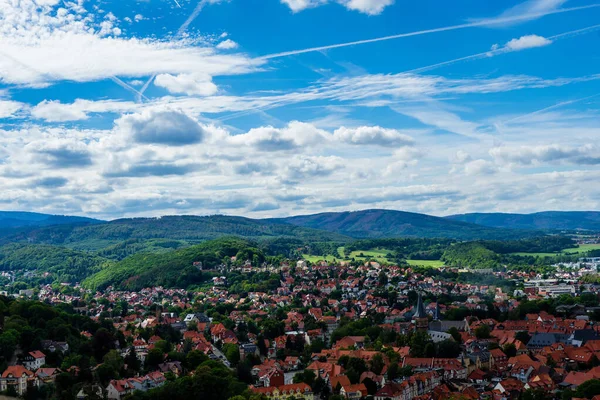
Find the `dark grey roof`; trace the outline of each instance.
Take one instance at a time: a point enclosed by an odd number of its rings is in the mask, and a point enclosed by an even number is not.
[[[590,340],[595,340],[600,339],[599,335],[598,334],[595,330],[591,329],[584,329],[580,330],[575,330],[574,333],[573,339],[577,341],[581,341],[585,343]]]
[[[414,315],[413,313],[413,318],[427,318],[427,315],[424,307],[421,293],[419,291],[417,306],[416,304]]]

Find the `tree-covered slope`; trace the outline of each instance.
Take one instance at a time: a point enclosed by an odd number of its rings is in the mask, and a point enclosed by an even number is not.
[[[9,244],[0,247],[0,270],[26,270],[51,273],[56,281],[71,282],[79,281],[100,270],[103,264],[108,263],[106,259],[96,255],[61,247],[46,245],[24,244]]]
[[[326,213],[285,218],[278,220],[295,225],[334,232],[356,238],[425,237],[438,237],[453,238],[462,240],[483,239],[514,239],[533,235],[533,233],[486,227],[479,225],[421,214],[390,210],[364,210],[366,211],[331,213]]]
[[[531,230],[529,229],[554,230],[575,230],[580,229],[587,230],[600,231],[600,212],[593,211],[571,212],[549,211],[529,214],[492,213],[472,213],[448,216],[447,219],[482,225],[490,227]]]
[[[350,238],[334,233],[310,229],[275,221],[260,220],[238,217],[216,215],[214,216],[167,216],[159,218],[146,218],[122,219],[100,224],[86,225],[66,225],[46,227],[17,231],[4,235],[3,242],[24,242],[49,244],[67,246],[72,248],[98,251],[117,244],[123,241],[134,239],[167,239],[199,242],[232,235],[242,237],[255,239],[262,238],[276,238],[285,237],[303,239],[309,241],[336,241],[345,242]]]
[[[138,289],[149,286],[182,287],[201,283],[207,279],[207,275],[193,266],[193,262],[202,262],[204,269],[215,267],[224,262],[226,258],[237,256],[240,261],[251,260],[258,262],[264,261],[264,256],[254,243],[244,239],[228,237],[205,242],[197,245],[165,253],[141,253],[133,255],[113,264],[109,264],[102,270],[86,279],[83,284],[88,287],[96,289],[103,288],[111,285],[128,289]]]

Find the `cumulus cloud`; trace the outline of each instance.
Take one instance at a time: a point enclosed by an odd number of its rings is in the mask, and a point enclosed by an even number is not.
[[[492,46],[492,50],[495,51],[497,50],[510,52],[519,51],[527,49],[546,46],[552,44],[552,40],[546,38],[541,36],[535,35],[526,35],[519,38],[512,39],[508,42],[501,48],[497,45]]]
[[[164,88],[170,92],[175,94],[182,93],[189,95],[208,96],[214,95],[218,90],[217,86],[212,82],[212,78],[208,75],[199,73],[193,74],[180,74],[175,76],[170,74],[161,74],[157,75],[154,81],[154,85]]]
[[[291,160],[284,170],[284,179],[289,182],[293,182],[313,178],[321,178],[329,176],[344,167],[343,159],[335,156],[299,156]]]
[[[393,147],[412,145],[414,142],[413,138],[394,129],[388,129],[377,126],[360,126],[362,127],[352,128],[341,127],[333,132],[334,139],[344,143],[359,145],[395,146]]]
[[[8,100],[1,100],[0,98],[0,118],[7,118],[12,116],[24,107],[24,104],[23,104],[19,102]]]
[[[234,145],[243,146],[251,146],[261,151],[281,151],[292,150],[301,147],[315,145],[327,140],[328,133],[315,127],[314,125],[297,121],[292,121],[284,128],[276,128],[269,126],[252,129],[246,133],[229,137],[229,142]]]
[[[92,165],[92,157],[86,145],[80,142],[76,142],[67,140],[42,140],[29,143],[26,147],[27,151],[33,154],[33,161],[41,162],[54,168],[80,168]]]
[[[262,201],[264,202],[259,202],[255,204],[250,207],[250,211],[257,212],[271,211],[279,209],[280,207],[277,203],[273,202],[272,202]]]
[[[494,163],[486,160],[480,159],[470,161],[465,164],[464,169],[466,175],[474,176],[485,175],[489,175],[493,174],[497,172],[497,168]]]
[[[216,48],[219,49],[224,50],[228,50],[235,49],[239,47],[239,44],[236,42],[230,39],[227,39],[217,44]]]
[[[200,143],[205,137],[205,129],[195,120],[183,112],[174,110],[147,110],[141,113],[126,115],[120,118],[115,122],[118,129],[126,134],[131,136],[134,141],[141,144],[153,144],[173,146],[182,146]]]
[[[333,0],[331,1],[342,5],[349,10],[359,11],[359,12],[370,15],[375,15],[379,14],[388,6],[393,5],[395,0]],[[305,9],[317,7],[328,3],[328,0],[281,0],[281,2],[285,4],[294,12],[298,12]]]
[[[523,165],[528,165],[546,163],[556,163],[561,162],[580,165],[600,165],[600,158],[597,145],[588,144],[577,147],[555,144],[549,145],[527,146],[514,147],[506,146],[492,148],[489,152],[491,156],[500,162],[505,162]]]
[[[394,2],[394,0],[337,0],[347,8],[351,10],[355,10],[369,15],[376,15],[381,13],[388,6],[392,5]]]

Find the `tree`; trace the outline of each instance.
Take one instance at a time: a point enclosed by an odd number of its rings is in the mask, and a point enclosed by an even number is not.
[[[223,352],[225,355],[227,359],[233,366],[237,365],[240,359],[240,355],[238,346],[232,343],[228,343],[223,346]]]
[[[490,336],[491,331],[489,326],[487,324],[483,324],[481,325],[475,329],[475,336],[479,339],[488,339],[492,336]]]
[[[377,353],[378,354],[374,355],[371,361],[371,371],[378,375],[380,374],[383,369],[385,365],[384,359],[383,358],[381,354]]]
[[[519,340],[520,341],[525,345],[527,345],[531,338],[531,336],[525,331],[520,331],[515,334],[515,339]]]
[[[578,397],[582,398],[584,397],[590,399],[596,395],[600,394],[600,380],[596,379],[592,379],[585,382],[578,386],[574,397]]]
[[[512,357],[516,356],[517,352],[516,345],[515,347],[514,343],[507,343],[503,348],[503,350],[507,357]]]
[[[362,383],[364,384],[367,389],[367,391],[369,395],[373,395],[377,392],[378,388],[376,383],[371,379],[369,378],[365,378]]]
[[[306,369],[300,373],[295,374],[293,378],[293,382],[296,383],[305,383],[312,387],[315,382],[316,378],[316,377],[315,373],[311,370]]]
[[[461,351],[460,344],[453,340],[445,340],[436,344],[436,357],[441,358],[457,358]]]
[[[148,370],[155,369],[158,365],[162,363],[164,359],[164,353],[158,349],[154,348],[148,352],[148,353],[145,364]]]
[[[414,332],[409,340],[410,352],[411,357],[425,357],[425,348],[427,344],[431,342],[431,338],[429,336],[427,332]]]
[[[208,360],[208,356],[207,356],[202,352],[198,350],[191,350],[187,355],[185,361],[186,368],[191,371],[191,370],[195,370],[199,365]]]
[[[388,369],[387,374],[388,381],[392,381],[399,377],[399,364],[396,362],[390,365]]]
[[[134,372],[139,372],[141,365],[141,363],[137,356],[137,354],[134,346],[131,346],[128,353],[125,358],[124,361],[127,366],[127,370],[136,373]]]
[[[446,332],[450,334],[457,343],[462,343],[462,337],[460,334],[460,333],[456,327],[452,327]]]

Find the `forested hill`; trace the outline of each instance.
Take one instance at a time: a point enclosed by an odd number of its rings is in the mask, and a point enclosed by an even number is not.
[[[514,239],[533,236],[540,233],[519,231],[489,227],[422,214],[390,210],[378,210],[377,209],[353,212],[325,213],[291,217],[275,220],[305,227],[329,231],[356,238],[382,238],[403,237],[407,236],[429,238],[452,238],[462,240],[485,239]]]
[[[98,223],[102,221],[90,218],[74,216],[55,215],[35,213],[15,211],[0,211],[0,229],[5,228],[27,227],[36,226],[43,226],[84,223]]]
[[[205,217],[193,216],[169,216],[158,218],[146,218],[122,219],[100,224],[82,225],[65,225],[24,229],[4,233],[4,237],[0,239],[0,243],[23,242],[66,246],[78,249],[93,250],[99,250],[132,239],[162,239],[185,240],[191,242],[199,242],[231,235],[253,239],[264,238],[292,238],[310,241],[324,241],[347,242],[350,238],[334,233],[306,228],[274,221],[256,220],[241,217],[223,216],[218,215]]]
[[[466,222],[490,227],[531,230],[576,230],[580,229],[585,230],[600,231],[600,212],[594,211],[568,212],[550,211],[528,214],[492,213],[474,213],[455,215],[445,217],[450,220]]]

